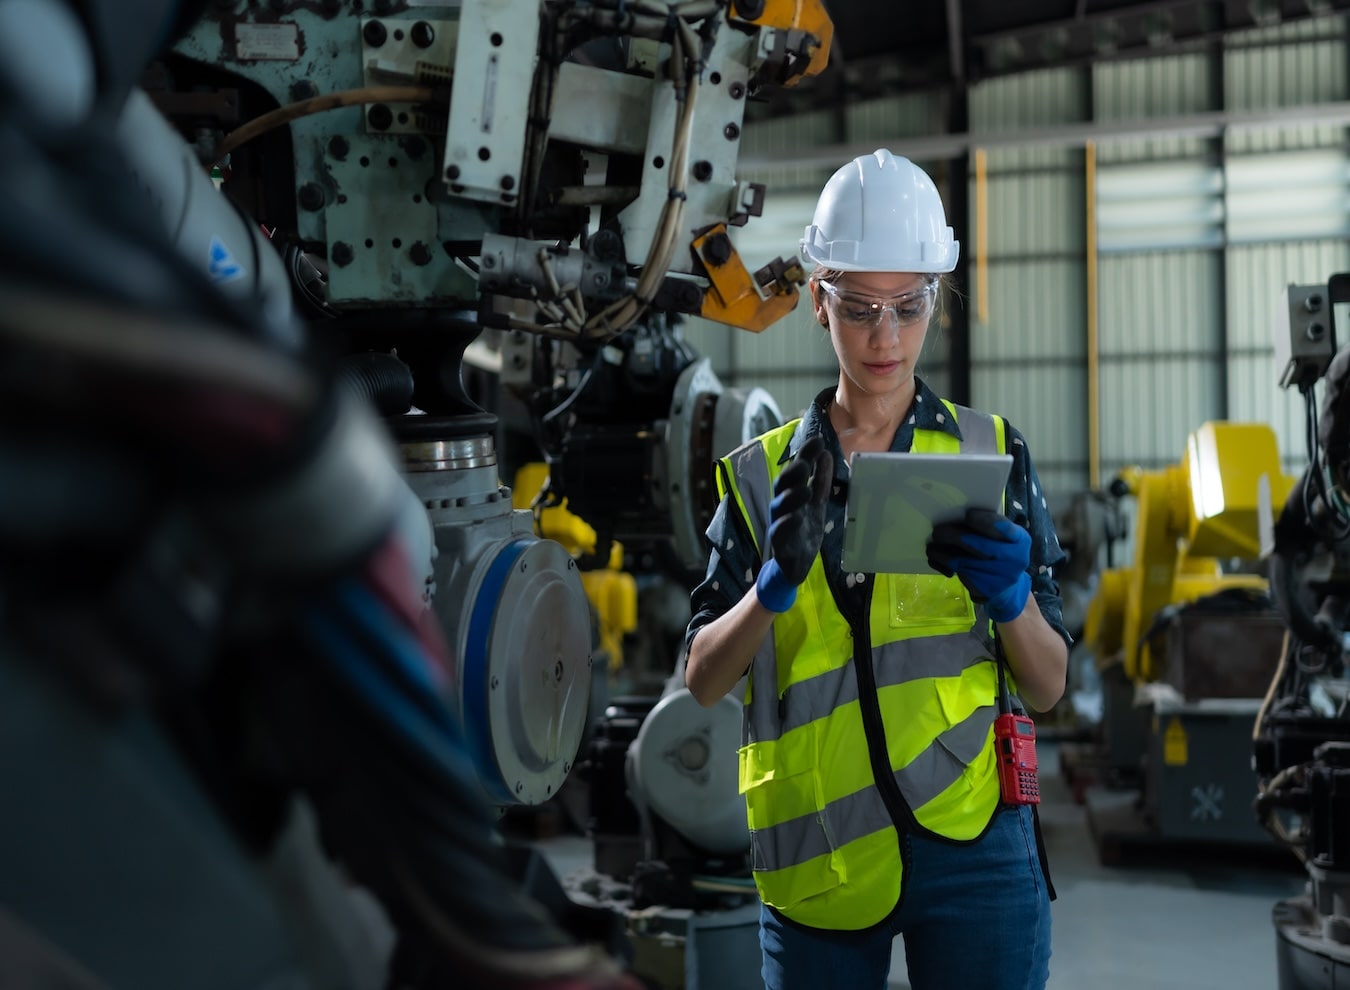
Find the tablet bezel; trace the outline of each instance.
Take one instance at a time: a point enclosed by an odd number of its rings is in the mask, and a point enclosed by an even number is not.
[[[969,507],[1001,511],[1012,460],[1011,454],[945,454],[881,452],[857,452],[851,460],[843,546],[843,564],[845,571],[863,573],[932,573],[926,558],[926,547],[934,525],[961,520]]]

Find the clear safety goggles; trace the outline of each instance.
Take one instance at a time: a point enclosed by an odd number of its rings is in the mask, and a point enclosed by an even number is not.
[[[848,326],[870,329],[879,327],[886,313],[892,312],[898,326],[907,326],[927,321],[932,314],[938,294],[938,281],[934,278],[926,280],[920,288],[900,296],[886,299],[849,292],[829,282],[819,282],[820,286],[831,300],[831,308],[836,319]]]

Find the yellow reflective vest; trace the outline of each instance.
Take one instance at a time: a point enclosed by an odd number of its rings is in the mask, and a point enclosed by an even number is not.
[[[870,602],[866,621],[849,622],[836,605],[818,555],[790,610],[778,616],[753,661],[744,704],[739,779],[747,804],[754,876],[761,900],[795,922],[822,929],[858,931],[885,919],[899,901],[903,870],[900,829],[960,842],[980,838],[1000,804],[993,735],[997,688],[989,621],[958,580],[931,573],[861,575]],[[720,461],[719,494],[730,494],[765,560],[771,494],[799,419],[747,443]],[[941,431],[915,430],[913,453],[1005,452],[1005,432],[999,419],[943,400],[958,424],[963,440]]]

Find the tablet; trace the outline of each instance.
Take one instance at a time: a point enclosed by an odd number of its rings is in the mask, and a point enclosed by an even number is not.
[[[1011,454],[925,454],[885,452],[852,455],[844,537],[843,564],[846,571],[874,573],[929,573],[926,548],[934,525],[961,520],[969,507],[1000,511],[1012,460]]]

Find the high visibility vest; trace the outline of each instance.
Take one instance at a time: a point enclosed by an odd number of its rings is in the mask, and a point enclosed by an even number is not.
[[[990,621],[958,579],[932,573],[867,575],[868,620],[849,622],[834,603],[819,553],[791,608],[777,618],[754,658],[743,708],[743,744],[739,752],[739,784],[747,803],[754,876],[761,899],[794,922],[828,930],[859,930],[883,921],[899,901],[903,869],[899,821],[906,831],[961,842],[981,837],[1000,802],[993,734],[997,686]],[[719,491],[731,494],[765,560],[771,491],[799,419],[749,442],[721,460]],[[1004,432],[997,418],[942,400],[959,425],[963,440],[941,431],[916,430],[912,450],[917,453],[1004,452]],[[885,750],[870,751],[865,724],[884,732]]]

